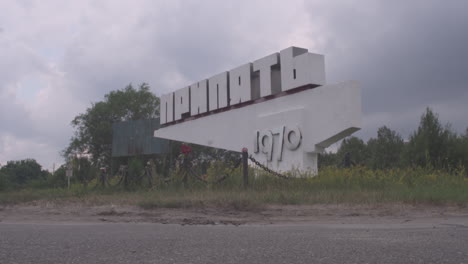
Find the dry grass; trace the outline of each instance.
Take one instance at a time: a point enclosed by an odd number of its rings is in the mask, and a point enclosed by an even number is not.
[[[374,171],[363,168],[345,169],[328,168],[322,171],[317,177],[286,180],[278,179],[268,175],[259,175],[251,181],[249,188],[245,189],[241,188],[241,178],[239,172],[220,185],[206,186],[194,181],[189,184],[190,188],[184,188],[177,182],[151,190],[144,189],[127,191],[120,188],[96,189],[73,186],[71,190],[63,189],[34,189],[6,192],[0,193],[0,205],[7,205],[23,203],[40,200],[45,200],[57,203],[68,202],[77,203],[85,205],[137,205],[144,209],[167,208],[202,208],[211,207],[250,211],[258,210],[269,204],[291,205],[312,204],[359,204],[402,203],[453,204],[464,206],[468,203],[468,182],[464,170],[449,174],[444,172],[430,171],[422,169],[413,169],[382,171]]]

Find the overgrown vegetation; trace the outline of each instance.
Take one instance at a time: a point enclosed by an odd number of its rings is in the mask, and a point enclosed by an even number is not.
[[[185,187],[180,180],[161,184],[154,189],[140,188],[129,191],[120,186],[109,187],[105,189],[91,187],[97,184],[97,180],[93,180],[87,188],[75,183],[70,190],[62,188],[53,188],[45,189],[29,188],[16,191],[0,192],[0,204],[12,204],[40,200],[45,200],[59,203],[63,201],[70,201],[93,205],[113,204],[130,205],[138,205],[145,209],[164,208],[187,208],[218,207],[241,210],[256,210],[267,204],[297,205],[302,204],[332,203],[369,204],[399,202],[409,203],[454,204],[465,206],[468,201],[468,180],[465,175],[467,171],[461,170],[450,173],[424,168],[408,168],[388,170],[373,170],[365,167],[358,166],[351,168],[323,168],[315,178],[293,178],[288,180],[280,179],[255,169],[251,168],[251,180],[248,189],[242,187],[241,170],[235,170],[229,178],[218,184],[207,185],[192,177],[188,179],[189,187]],[[114,185],[119,179],[112,179]],[[213,175],[206,175],[207,179]]]
[[[86,155],[94,166],[99,167],[109,167],[111,163],[112,133],[112,123],[122,121],[153,118],[159,115],[159,98],[154,95],[149,89],[149,84],[143,83],[136,89],[130,84],[125,89],[109,92],[105,97],[103,101],[95,103],[83,113],[75,117],[70,124],[76,129],[74,135],[71,139],[68,147],[63,152],[64,157],[68,160],[74,157]]]
[[[336,153],[325,153],[319,156],[319,174],[312,178],[281,179],[255,168],[250,168],[250,186],[243,189],[240,168],[232,170],[240,154],[197,146],[191,146],[191,154],[180,154],[180,144],[173,144],[172,154],[158,157],[136,157],[126,160],[115,160],[112,168],[110,164],[111,122],[153,117],[158,113],[159,99],[150,92],[147,84],[142,84],[137,90],[131,86],[107,94],[104,101],[93,104],[85,113],[77,116],[72,123],[77,130],[70,144],[63,153],[69,165],[63,165],[52,173],[43,169],[35,160],[10,161],[0,168],[0,204],[12,204],[39,200],[58,201],[73,201],[92,204],[127,204],[138,205],[145,209],[160,208],[178,208],[216,206],[241,210],[256,210],[266,204],[362,203],[375,203],[398,202],[444,204],[449,203],[464,205],[468,204],[468,129],[461,135],[453,132],[449,126],[442,126],[436,114],[429,107],[421,118],[418,129],[412,133],[407,142],[396,132],[385,126],[378,129],[377,138],[371,138],[367,142],[355,137],[345,139]],[[102,167],[108,168],[110,173],[107,184],[102,184]],[[67,189],[66,169],[72,169],[71,188]],[[126,178],[116,172],[120,164],[126,164]],[[199,176],[195,177],[187,172],[186,163]],[[148,170],[151,175],[148,179]]]
[[[344,139],[337,153],[326,153],[320,156],[319,167],[335,166],[344,166],[343,161],[348,153],[351,165],[360,165],[375,169],[387,169],[411,167],[416,167],[431,168],[437,170],[443,170],[449,172],[462,168],[468,168],[468,127],[463,136],[452,131],[449,125],[443,126],[439,120],[438,115],[428,108],[421,118],[418,129],[411,134],[409,140],[405,143],[399,134],[385,126],[378,129],[377,138],[372,138],[365,142],[361,139],[354,137]]]

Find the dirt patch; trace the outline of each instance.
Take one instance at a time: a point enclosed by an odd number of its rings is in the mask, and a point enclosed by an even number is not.
[[[293,206],[273,205],[257,210],[239,210],[231,206],[224,207],[192,208],[155,208],[151,210],[145,210],[137,206],[108,205],[104,206],[90,206],[77,203],[55,203],[47,202],[39,203],[35,203],[2,207],[0,211],[0,222],[6,223],[10,222],[32,222],[36,223],[43,222],[99,222],[106,223],[129,222],[193,225],[229,225],[258,224],[325,223],[360,224],[410,223],[419,222],[468,225],[468,208],[457,206],[439,206],[394,204],[362,205],[326,204]]]
[[[129,212],[122,211],[120,212],[116,211],[115,208],[111,208],[111,209],[107,211],[103,211],[96,213],[96,215],[101,216],[123,216],[129,214]]]

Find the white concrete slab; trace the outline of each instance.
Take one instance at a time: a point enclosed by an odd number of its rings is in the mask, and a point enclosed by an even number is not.
[[[337,84],[325,85],[238,108],[171,125],[155,131],[154,136],[167,139],[208,146],[240,152],[244,147],[249,149],[254,158],[276,171],[287,171],[296,169],[302,172],[310,171],[313,175],[317,170],[317,154],[330,145],[360,129],[362,123],[361,116],[361,93],[357,81],[349,81]],[[258,152],[254,153],[256,138],[258,143]],[[299,136],[300,138],[298,147],[294,148]]]

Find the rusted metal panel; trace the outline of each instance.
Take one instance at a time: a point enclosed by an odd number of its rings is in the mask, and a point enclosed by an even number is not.
[[[155,130],[159,128],[159,118],[153,118],[155,119],[136,120],[132,121],[118,122],[113,124],[112,155],[114,157],[119,157],[143,155],[157,154],[168,153],[169,149],[169,141],[164,139],[155,138],[153,135]]]

